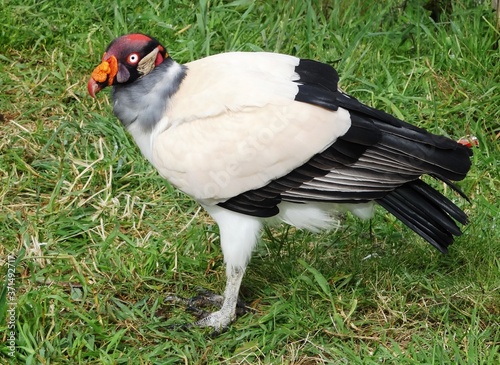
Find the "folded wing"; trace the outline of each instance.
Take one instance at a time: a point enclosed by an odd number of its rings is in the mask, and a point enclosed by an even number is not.
[[[240,213],[262,217],[271,217],[279,212],[279,203],[283,201],[302,203],[314,201],[338,203],[361,203],[374,200],[443,252],[460,232],[454,220],[465,224],[467,219],[464,213],[449,200],[419,179],[421,175],[428,174],[446,182],[463,179],[470,168],[470,150],[445,137],[434,135],[383,112],[365,105],[337,88],[338,76],[333,67],[313,61],[272,54],[241,53],[237,57],[221,55],[188,64],[188,74],[175,98],[182,103],[173,101],[168,116],[171,126],[155,138],[155,165],[163,175],[182,190],[206,204],[215,204]]]

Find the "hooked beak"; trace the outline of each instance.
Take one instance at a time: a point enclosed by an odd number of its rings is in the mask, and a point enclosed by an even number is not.
[[[106,53],[104,53],[102,63],[96,67],[92,73],[87,86],[88,91],[91,97],[95,98],[95,94],[107,86],[112,85],[116,75],[118,71],[118,67],[117,60],[115,56],[106,57]]]
[[[101,83],[101,84],[97,82],[91,77],[88,82],[87,89],[88,87],[88,92],[92,98],[95,98],[95,95],[107,85]]]

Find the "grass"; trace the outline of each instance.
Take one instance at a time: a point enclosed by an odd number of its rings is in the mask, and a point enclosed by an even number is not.
[[[500,186],[500,61],[495,17],[487,2],[458,1],[434,23],[420,1],[352,2],[334,1],[133,1],[127,0],[70,2],[1,0],[0,98],[0,266],[5,278],[0,295],[0,362],[8,364],[399,364],[500,364],[500,213],[498,205]],[[380,209],[373,221],[363,222],[348,216],[339,230],[315,235],[283,226],[267,229],[249,267],[240,294],[256,311],[242,317],[225,333],[213,339],[206,330],[183,331],[170,325],[194,321],[181,305],[164,301],[168,295],[193,296],[201,286],[221,293],[224,287],[224,271],[216,226],[197,204],[164,182],[144,159],[112,114],[107,92],[94,101],[86,94],[86,82],[107,44],[116,36],[133,31],[147,32],[161,40],[179,63],[225,51],[276,51],[329,62],[339,70],[343,88],[363,101],[430,130],[456,139],[470,133],[479,139],[469,176],[459,185],[471,199],[471,204],[453,197],[468,212],[471,222],[444,257]],[[11,330],[17,343],[12,357],[8,347]],[[15,269],[15,287],[8,281],[9,266]]]

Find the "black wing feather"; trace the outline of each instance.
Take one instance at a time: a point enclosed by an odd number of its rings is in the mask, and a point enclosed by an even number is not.
[[[374,200],[442,252],[446,252],[448,246],[461,232],[455,221],[465,225],[468,221],[465,213],[446,197],[419,179],[421,175],[428,174],[447,183],[461,195],[465,196],[450,180],[458,181],[464,178],[470,168],[471,150],[446,137],[434,135],[399,119],[387,113],[367,106],[338,89],[338,74],[331,66],[310,60],[301,60],[296,68],[298,91],[295,100],[335,111],[342,107],[350,112],[351,128],[325,150],[315,155],[303,165],[260,188],[245,192],[218,205],[237,212],[260,217],[270,217],[279,213],[278,204],[283,201],[302,203],[313,201],[345,203],[361,203]]]

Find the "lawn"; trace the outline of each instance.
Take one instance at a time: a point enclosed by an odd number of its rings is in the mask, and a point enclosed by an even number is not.
[[[458,0],[432,20],[424,1],[300,0],[250,1],[123,0],[75,2],[0,0],[0,91],[0,279],[0,364],[472,364],[500,364],[500,39],[490,1]],[[203,288],[222,293],[226,282],[217,226],[195,202],[166,183],[144,159],[112,113],[109,92],[103,92],[94,100],[87,95],[86,82],[108,43],[116,36],[133,31],[148,33],[161,41],[179,63],[226,51],[266,51],[286,53],[327,62],[340,71],[342,88],[362,101],[436,133],[458,139],[469,134],[477,137],[479,145],[474,147],[473,166],[467,178],[457,184],[470,198],[470,204],[448,188],[445,193],[468,213],[470,221],[447,255],[442,255],[380,208],[370,222],[347,215],[336,231],[313,234],[284,226],[266,228],[244,279],[240,296],[254,309],[241,317],[225,332],[214,338],[207,329],[184,329],[178,325],[195,320],[182,303],[166,300],[172,295],[190,298]]]

